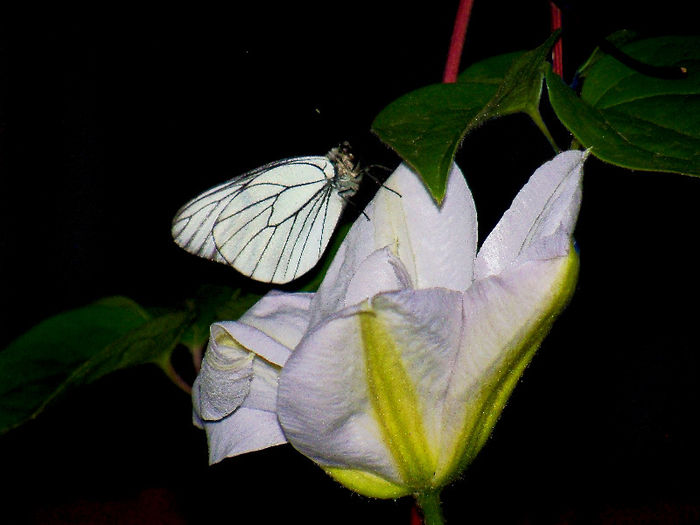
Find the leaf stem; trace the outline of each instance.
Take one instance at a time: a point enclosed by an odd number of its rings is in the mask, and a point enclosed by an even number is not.
[[[189,395],[193,394],[192,393],[192,388],[178,373],[175,369],[170,359],[168,359],[158,363],[168,378],[179,388]]]
[[[438,491],[422,493],[415,495],[417,505],[422,511],[424,523],[426,525],[444,525],[444,519],[442,513],[440,502],[440,495]]]
[[[443,83],[452,83],[456,82],[458,74],[460,61],[464,44],[467,29],[474,0],[460,0],[455,20],[446,63],[443,78]]]
[[[554,73],[563,78],[563,50],[561,37],[559,38],[555,44],[552,51],[552,63]],[[554,2],[550,0],[550,13],[551,33],[562,28],[562,18],[561,11]]]

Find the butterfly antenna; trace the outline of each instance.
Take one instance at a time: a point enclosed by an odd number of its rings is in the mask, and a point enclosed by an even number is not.
[[[339,193],[339,196],[345,201],[346,205],[350,206],[357,209],[358,207],[354,201],[344,195]],[[362,209],[360,212],[368,221],[370,220],[366,213]]]
[[[380,180],[370,172],[371,169],[378,168],[382,169],[389,172],[393,170],[385,166],[377,164],[373,164],[362,168],[361,172],[363,176],[366,175],[370,178],[381,187],[393,193],[399,197],[402,197],[400,193],[391,188],[387,186]]]

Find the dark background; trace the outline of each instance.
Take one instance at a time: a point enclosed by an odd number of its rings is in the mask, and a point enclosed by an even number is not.
[[[2,345],[45,317],[114,294],[128,295],[146,306],[168,305],[187,296],[201,283],[237,284],[233,270],[189,256],[170,241],[170,220],[180,205],[207,187],[274,159],[325,152],[339,141],[350,140],[362,162],[394,166],[398,160],[368,132],[372,120],[384,106],[405,92],[440,80],[457,2],[410,3],[388,1],[306,4],[269,2],[242,9],[167,4],[160,8],[129,5],[8,13],[0,17],[0,116]],[[577,231],[582,264],[577,292],[521,381],[485,449],[460,480],[443,493],[449,523],[693,523],[700,520],[698,432],[694,429],[698,408],[696,230],[700,180],[676,175],[632,172],[608,166],[592,158],[587,162],[583,206]],[[31,423],[0,438],[0,472],[8,487],[0,495],[2,523],[243,523],[254,519],[260,523],[408,523],[410,501],[369,501],[340,487],[288,445],[207,466],[205,434],[190,425],[190,400],[156,370],[147,367],[115,374],[85,389]],[[469,137],[457,157],[476,199],[482,240],[532,171],[553,153],[527,117],[513,116],[486,125]],[[648,6],[637,2],[570,2],[565,18],[565,75],[568,80],[602,36],[621,28],[635,29],[646,36],[697,32],[690,2],[672,0]],[[537,46],[549,35],[548,2],[476,1],[462,65],[500,53]],[[563,146],[568,135],[552,124]]]

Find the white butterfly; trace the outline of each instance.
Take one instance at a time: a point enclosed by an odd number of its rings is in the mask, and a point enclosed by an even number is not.
[[[346,143],[333,149],[325,156],[297,157],[270,163],[210,189],[189,202],[178,211],[172,223],[172,235],[176,243],[188,252],[210,260],[230,265],[243,274],[259,281],[282,284],[297,278],[312,269],[322,256],[348,199],[357,192],[363,173],[353,164],[353,158]]]

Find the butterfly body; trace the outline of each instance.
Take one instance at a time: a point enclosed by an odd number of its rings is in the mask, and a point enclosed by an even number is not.
[[[255,280],[280,284],[288,282],[311,270],[322,256],[349,197],[357,192],[362,175],[353,162],[353,157],[345,145],[333,149],[325,156],[297,157],[270,163],[210,189],[189,202],[178,211],[173,221],[172,234],[176,243],[187,251],[204,258],[229,265]]]

